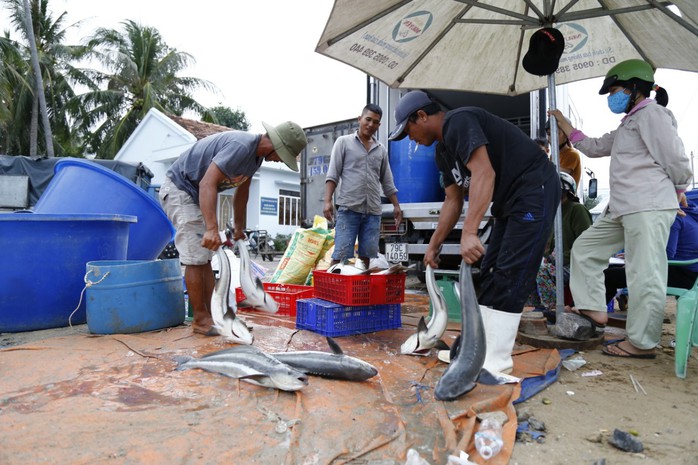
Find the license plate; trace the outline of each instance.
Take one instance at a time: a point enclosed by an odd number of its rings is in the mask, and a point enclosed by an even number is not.
[[[386,260],[392,263],[396,263],[405,262],[409,260],[407,250],[407,243],[386,243]]]

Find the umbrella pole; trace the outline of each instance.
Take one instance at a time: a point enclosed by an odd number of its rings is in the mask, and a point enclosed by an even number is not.
[[[562,251],[563,248],[561,202],[556,211],[554,226],[555,254],[556,282],[556,314],[559,318],[564,311],[564,257]],[[558,129],[557,124],[551,124],[550,127],[551,152],[553,161],[559,174],[559,156]],[[556,100],[555,77],[554,72],[548,76],[548,100],[550,109],[556,109]]]

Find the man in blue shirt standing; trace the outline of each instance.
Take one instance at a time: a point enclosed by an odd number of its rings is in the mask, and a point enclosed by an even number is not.
[[[386,148],[374,136],[380,125],[382,114],[381,108],[373,103],[365,106],[359,119],[359,128],[355,133],[339,137],[334,144],[326,178],[323,215],[332,222],[335,204],[337,208],[335,230],[335,241],[332,264],[355,257],[354,247],[358,237],[358,255],[368,270],[371,259],[377,257],[379,246],[379,236],[381,216],[381,191],[393,204],[395,221],[398,225],[402,219],[402,213],[398,200]]]

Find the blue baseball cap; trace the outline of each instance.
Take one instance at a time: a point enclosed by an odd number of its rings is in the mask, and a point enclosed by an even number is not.
[[[408,118],[417,111],[427,106],[433,102],[426,93],[422,91],[411,91],[404,95],[397,104],[395,110],[395,114],[396,126],[389,136],[388,140],[401,140],[407,135],[405,131],[407,124]]]

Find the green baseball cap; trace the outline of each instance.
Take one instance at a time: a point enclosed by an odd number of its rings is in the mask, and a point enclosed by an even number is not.
[[[276,126],[263,122],[262,123],[273,145],[275,151],[286,165],[294,171],[299,171],[296,158],[308,143],[307,139],[303,130],[297,123],[287,121]]]

